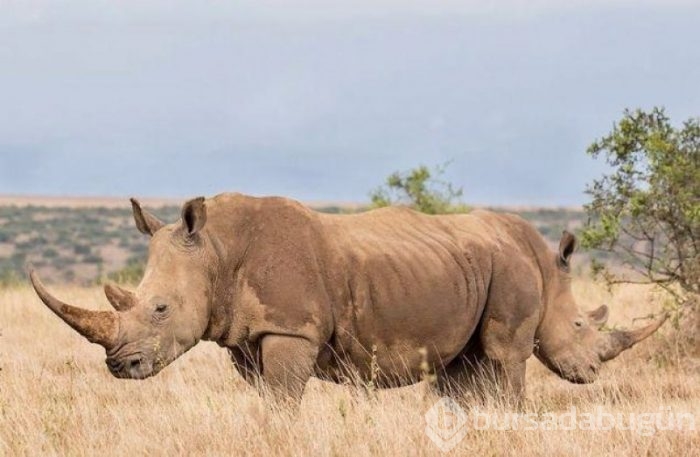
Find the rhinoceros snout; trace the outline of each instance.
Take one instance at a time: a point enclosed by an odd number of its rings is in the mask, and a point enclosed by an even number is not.
[[[582,370],[574,370],[565,372],[560,374],[561,377],[572,383],[577,384],[589,384],[593,382],[597,379],[598,375],[598,368],[593,366],[589,366],[588,369]]]
[[[118,378],[137,379],[143,379],[149,377],[154,373],[150,363],[141,355],[137,355],[120,359],[111,357],[106,359],[106,363],[112,375]]]
[[[573,363],[568,361],[559,362],[545,361],[545,364],[563,379],[575,384],[588,384],[593,382],[597,379],[601,364],[600,362],[593,361]]]

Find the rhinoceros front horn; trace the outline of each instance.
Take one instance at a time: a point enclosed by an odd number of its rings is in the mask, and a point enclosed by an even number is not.
[[[87,310],[69,305],[59,300],[50,294],[38,277],[35,271],[30,271],[30,278],[35,291],[48,308],[75,330],[91,342],[99,344],[108,349],[115,346],[118,330],[118,317],[115,312],[103,311],[97,311]]]
[[[617,330],[606,334],[599,354],[601,361],[605,362],[614,358],[624,351],[653,334],[668,318],[668,314],[664,313],[659,319],[644,327],[634,330]]]

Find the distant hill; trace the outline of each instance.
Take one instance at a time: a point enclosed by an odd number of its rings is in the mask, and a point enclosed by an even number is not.
[[[33,264],[49,281],[91,284],[107,277],[127,281],[138,280],[147,255],[147,239],[134,228],[130,206],[125,199],[97,198],[72,198],[66,199],[38,197],[0,197],[0,284],[25,280],[27,264]],[[579,209],[557,208],[494,208],[498,211],[515,212],[532,222],[555,247],[564,228],[574,231],[585,222],[585,213]],[[144,203],[154,214],[167,221],[178,220],[180,211],[180,201],[173,199],[143,199]],[[330,213],[362,211],[361,205],[335,204],[331,202],[321,206],[314,204],[315,209]],[[586,262],[578,262],[581,267]]]

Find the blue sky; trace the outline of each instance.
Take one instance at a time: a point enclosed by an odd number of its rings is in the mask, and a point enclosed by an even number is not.
[[[39,1],[0,1],[0,194],[175,196],[209,195],[223,191],[284,195],[306,200],[362,201],[391,171],[452,161],[446,177],[464,189],[466,202],[478,204],[576,205],[585,201],[584,186],[605,169],[585,154],[586,145],[609,130],[624,108],[664,106],[675,122],[700,114],[700,2],[649,0],[500,1],[359,0],[355,2],[319,1]]]

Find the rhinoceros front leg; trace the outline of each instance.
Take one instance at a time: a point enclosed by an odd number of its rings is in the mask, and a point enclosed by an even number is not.
[[[261,341],[262,357],[262,379],[275,400],[279,402],[298,404],[308,381],[313,374],[318,352],[318,347],[306,339],[299,337],[276,335],[266,335]]]
[[[473,393],[480,397],[496,397],[517,408],[521,407],[525,398],[525,386],[526,360],[532,355],[534,340],[538,319],[538,313],[522,313],[523,317],[514,321],[499,318],[498,313],[487,313],[479,333],[461,357],[454,361],[438,374],[438,387],[440,392],[455,397],[466,394]]]
[[[443,370],[438,372],[436,386],[438,394],[448,396],[459,401],[467,401],[472,398],[483,400],[489,397],[495,397],[503,400],[509,405],[520,407],[525,396],[525,362],[512,361],[506,362],[490,359],[480,352],[471,352],[454,361]]]
[[[526,360],[532,355],[534,338],[539,315],[534,313],[516,324],[512,322],[500,320],[492,317],[487,318],[482,328],[481,341],[484,356],[483,365],[486,372],[495,383],[496,393],[508,403],[516,407],[521,407],[525,397]]]
[[[257,388],[259,387],[260,373],[259,349],[258,345],[253,345],[246,343],[240,346],[232,347],[228,349],[230,355],[236,369],[246,382],[251,386]]]
[[[487,368],[491,371],[497,392],[506,404],[520,409],[525,399],[526,388],[525,383],[526,365],[525,361],[514,360],[502,361],[488,360],[491,366]]]

